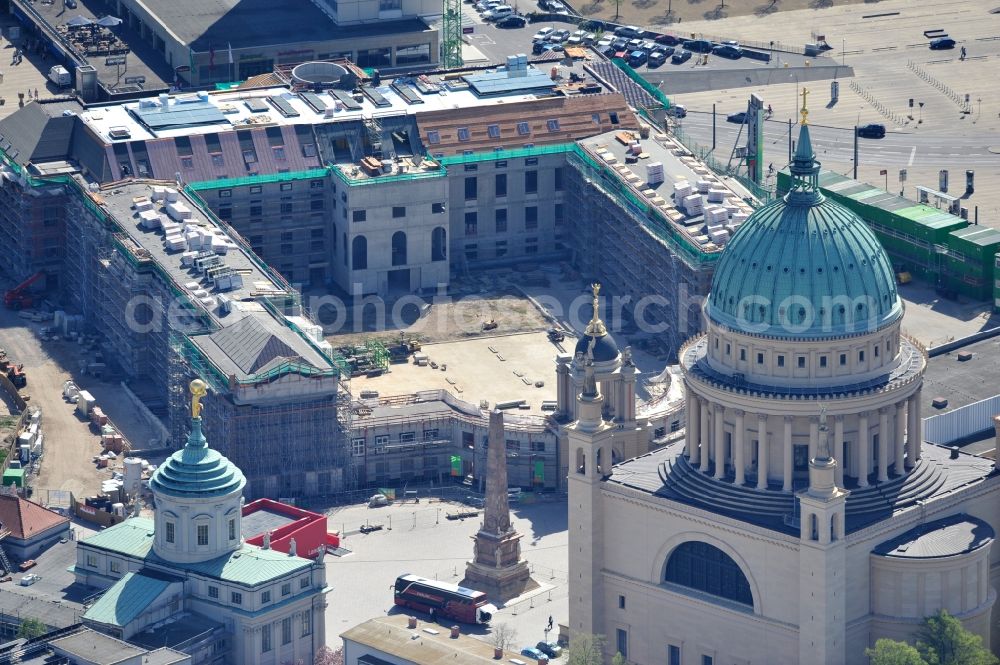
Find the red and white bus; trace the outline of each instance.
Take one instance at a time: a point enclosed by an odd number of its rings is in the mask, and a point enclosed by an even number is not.
[[[485,593],[453,584],[432,580],[409,574],[398,576],[394,586],[394,604],[429,613],[432,619],[446,618],[466,623],[479,624],[488,623],[497,611],[496,605],[489,603]]]

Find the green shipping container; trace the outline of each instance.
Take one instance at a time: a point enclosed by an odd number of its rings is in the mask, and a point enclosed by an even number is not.
[[[25,470],[23,469],[7,469],[3,474],[2,482],[3,486],[15,486],[20,488],[24,488]]]

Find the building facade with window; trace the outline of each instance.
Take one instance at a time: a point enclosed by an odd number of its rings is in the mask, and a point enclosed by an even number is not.
[[[85,624],[123,640],[158,641],[192,655],[192,662],[264,665],[313,661],[315,654],[324,644],[326,576],[322,551],[314,561],[296,555],[296,546],[290,543],[288,553],[272,549],[266,534],[260,547],[245,543],[242,532],[243,474],[236,466],[209,446],[202,432],[200,410],[196,397],[190,435],[185,445],[158,468],[149,482],[156,503],[155,518],[132,517],[79,543],[74,571],[78,582],[105,590],[83,616]]]
[[[618,465],[612,452],[619,432],[603,408],[613,397],[599,381],[601,357],[586,364],[573,421],[565,426],[573,466],[569,474],[570,631],[607,635],[609,648],[637,664],[701,665],[766,663],[867,664],[864,650],[880,638],[913,640],[924,618],[944,608],[996,650],[1000,642],[994,608],[1000,576],[1000,552],[992,545],[999,522],[1000,476],[994,461],[921,441],[920,397],[927,351],[900,331],[902,307],[887,254],[861,220],[820,193],[808,126],[803,121],[788,195],[756,211],[732,238],[715,271],[705,310],[708,329],[683,345],[679,353],[687,400],[686,439]]]

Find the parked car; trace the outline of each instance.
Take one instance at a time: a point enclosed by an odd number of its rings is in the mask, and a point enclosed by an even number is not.
[[[561,43],[566,41],[570,36],[569,30],[564,29],[560,29],[552,32],[549,36],[548,41],[552,43]]]
[[[675,52],[670,60],[674,64],[681,64],[687,61],[692,57],[692,53],[685,49]]]
[[[732,123],[741,124],[745,123],[747,115],[746,112],[736,112],[738,113],[729,114],[727,117],[727,121]]]
[[[547,40],[548,36],[553,32],[554,32],[554,28],[550,26],[547,26],[540,29],[535,33],[533,37],[533,41],[542,41]]]
[[[743,54],[741,49],[739,47],[725,44],[714,47],[711,52],[715,55],[729,59],[736,60],[741,58]]]
[[[476,11],[480,13],[488,11],[504,3],[500,0],[480,0],[475,6]]]
[[[29,586],[40,580],[41,576],[32,572],[21,577],[20,582],[20,586]]]
[[[658,67],[662,65],[666,61],[667,55],[662,51],[658,50],[651,53],[648,58],[648,67]]]
[[[643,33],[642,29],[636,26],[628,25],[624,26],[620,26],[614,30],[614,34],[621,37],[632,38],[639,37]]]
[[[653,40],[658,43],[671,46],[675,46],[682,41],[674,35],[664,34],[658,36]]]
[[[545,657],[545,654],[536,648],[530,647],[525,647],[520,651],[520,655],[525,656],[532,659],[537,661]]]
[[[568,11],[563,3],[556,0],[551,0],[548,4],[548,10],[552,13],[566,13]]]
[[[639,50],[643,48],[643,40],[637,38],[633,38],[627,42],[627,49],[629,52]]]
[[[76,0],[65,0],[64,4],[66,8],[71,9],[76,9],[78,5],[77,4]]]
[[[383,493],[378,493],[369,498],[368,507],[381,507],[388,506],[390,503],[387,497]]]
[[[514,12],[513,8],[507,5],[500,5],[489,11],[484,13],[483,18],[487,21],[495,21],[512,16]]]
[[[532,46],[532,55],[540,55],[549,50],[550,44],[545,41],[535,41]]]
[[[707,53],[711,53],[714,45],[710,40],[688,40],[683,43],[685,49],[692,52]]]
[[[559,658],[562,653],[562,647],[556,642],[549,642],[541,641],[536,644],[536,649],[550,658]]]
[[[863,138],[872,138],[877,139],[884,138],[886,131],[884,125],[874,123],[857,127],[857,136]]]
[[[628,42],[626,38],[619,37],[613,41],[613,45],[616,51],[622,51],[626,49]]]
[[[679,104],[674,104],[667,109],[666,114],[673,117],[678,118],[682,118],[686,117],[687,113],[686,106]]]
[[[952,49],[956,46],[956,41],[949,37],[940,37],[930,41],[929,48],[932,50],[937,50]]]
[[[598,50],[603,52],[607,49],[612,47],[613,40],[609,38],[603,38],[595,45]]]
[[[496,25],[500,28],[522,28],[526,26],[527,21],[523,16],[511,15],[497,21]]]
[[[646,63],[647,59],[647,55],[645,51],[637,50],[630,53],[628,59],[628,64],[632,67],[639,67]]]

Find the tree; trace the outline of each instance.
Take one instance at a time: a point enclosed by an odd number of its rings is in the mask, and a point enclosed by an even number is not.
[[[314,665],[344,665],[344,659],[343,648],[340,648],[335,651],[326,646],[324,646],[315,654]]]
[[[605,642],[604,635],[576,634],[570,640],[567,661],[567,665],[603,665]]]
[[[917,649],[905,642],[899,642],[889,639],[884,638],[877,640],[874,649],[870,648],[866,649],[866,654],[870,659],[870,665],[927,665],[927,663],[921,656]]]
[[[960,621],[942,609],[936,614],[926,618],[923,626],[918,633],[917,650],[928,665],[995,665],[1000,661],[983,647],[981,637],[964,629]]]
[[[21,623],[16,634],[17,638],[31,639],[43,635],[48,632],[47,626],[40,620],[33,618],[26,618]]]
[[[494,647],[504,650],[510,649],[515,643],[517,639],[517,633],[516,629],[505,623],[499,623],[492,626],[490,637],[490,641]]]
[[[612,660],[612,665],[627,665],[627,661],[624,656],[620,652],[616,652]]]
[[[614,21],[618,21],[620,14],[620,8],[624,0],[611,0],[615,7],[615,12]]]

